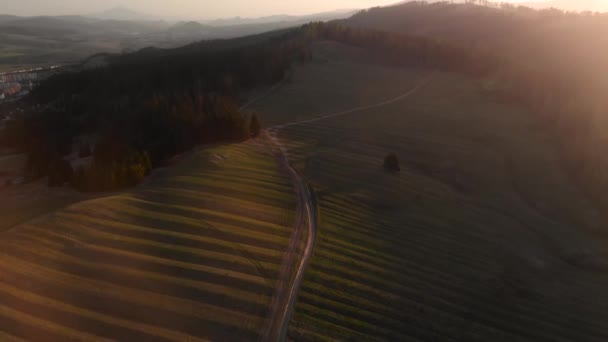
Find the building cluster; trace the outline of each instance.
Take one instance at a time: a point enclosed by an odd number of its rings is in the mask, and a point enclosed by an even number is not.
[[[58,67],[51,67],[47,68],[40,68],[0,74],[0,101],[18,98],[28,94],[39,82],[47,78],[58,71]]]
[[[0,82],[0,91],[5,97],[9,97],[14,96],[20,93],[22,88],[21,83],[15,82],[4,83]]]
[[[40,73],[36,71],[31,71],[33,72],[26,72],[12,73],[0,74],[0,82],[4,83],[17,82],[32,81],[36,81],[40,77]]]
[[[33,82],[0,82],[0,100],[7,100],[13,98],[15,98],[26,95],[30,91],[33,86]]]

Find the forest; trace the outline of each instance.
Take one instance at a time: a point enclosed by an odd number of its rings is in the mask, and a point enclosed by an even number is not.
[[[24,101],[26,112],[20,119],[12,122],[3,139],[5,144],[20,148],[28,154],[26,177],[31,180],[49,176],[49,185],[62,185],[68,182],[81,191],[104,191],[135,185],[155,167],[165,160],[198,144],[244,140],[260,132],[259,122],[256,117],[239,109],[238,97],[241,91],[260,85],[271,84],[282,79],[291,63],[307,57],[306,45],[300,31],[284,31],[266,35],[228,41],[203,42],[172,50],[146,49],[133,54],[113,57],[108,66],[90,70],[60,74],[44,82]],[[93,156],[92,165],[75,169],[64,159],[76,149],[80,157]],[[75,145],[84,136],[93,138]]]

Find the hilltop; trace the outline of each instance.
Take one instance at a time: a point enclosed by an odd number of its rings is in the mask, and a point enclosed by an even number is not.
[[[570,11],[597,11],[604,12],[608,11],[608,2],[601,0],[578,0],[574,1],[568,0],[550,0],[552,1],[536,2],[526,2],[521,4],[521,5],[539,9],[546,8],[555,8],[562,9]]]
[[[520,7],[511,7],[497,8],[473,5],[441,3],[429,4],[408,3],[390,7],[376,8],[361,12],[342,22],[348,26],[367,29],[375,29],[405,34],[429,37],[478,50],[483,53],[489,53],[524,67],[528,67],[533,71],[539,71],[566,74],[580,82],[595,82],[594,87],[600,95],[608,87],[608,82],[595,76],[598,70],[602,70],[608,57],[608,45],[602,43],[598,37],[608,37],[608,14],[593,16],[574,14],[566,14],[558,10],[545,10],[537,11]]]

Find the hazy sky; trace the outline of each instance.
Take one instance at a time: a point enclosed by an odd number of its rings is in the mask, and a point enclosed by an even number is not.
[[[245,17],[253,17],[276,14],[307,14],[337,9],[356,9],[395,3],[399,0],[0,0],[0,13],[21,15],[25,16],[38,15],[89,14],[103,11],[118,6],[126,7],[146,14],[155,16],[197,19],[240,16]]]
[[[237,16],[250,17],[274,14],[306,14],[336,9],[364,8],[379,5],[384,5],[397,2],[397,0],[0,0],[0,13],[24,15],[88,14],[98,12],[119,6],[126,7],[146,14],[158,16],[174,16],[178,17],[203,18],[232,17]]]

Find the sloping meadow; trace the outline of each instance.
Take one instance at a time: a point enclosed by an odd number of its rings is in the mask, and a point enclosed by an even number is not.
[[[318,239],[290,327],[289,338],[298,341],[339,340],[606,340],[608,331],[603,325],[605,298],[600,294],[608,279],[597,271],[595,261],[601,258],[601,246],[593,240],[593,224],[598,217],[584,197],[568,179],[546,133],[524,109],[496,102],[480,83],[454,74],[436,72],[429,83],[397,102],[323,119],[284,127],[279,135],[293,164],[316,190],[320,213]],[[419,85],[433,71],[383,68],[351,60],[325,60],[315,57],[315,62],[295,72],[293,81],[259,104],[260,118],[288,122],[385,102]],[[401,173],[390,173],[381,168],[385,156],[394,152],[400,160]],[[293,114],[291,100],[309,104],[309,114]],[[370,82],[347,82],[367,76]],[[327,49],[326,45],[316,52],[317,57]],[[324,78],[329,69],[334,77]],[[371,91],[380,95],[366,97]],[[344,78],[334,81],[341,72]]]
[[[159,171],[147,184],[127,193],[78,204],[13,229],[2,236],[0,259],[0,332],[6,337],[17,337],[35,340],[48,339],[66,340],[72,338],[126,340],[255,340],[263,333],[272,297],[275,292],[279,270],[293,227],[295,204],[292,185],[279,168],[264,141],[256,140],[244,144],[219,146],[196,150],[172,167]]]

